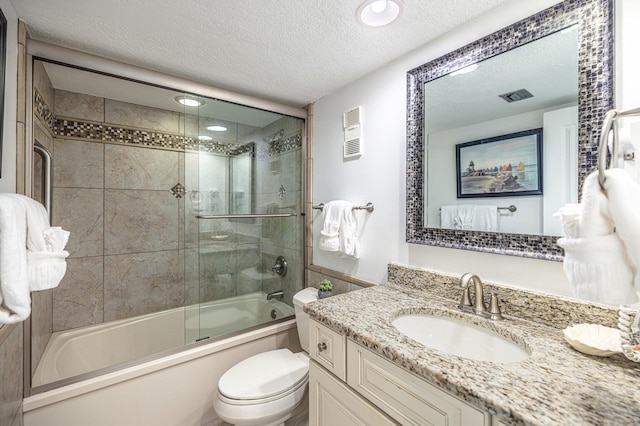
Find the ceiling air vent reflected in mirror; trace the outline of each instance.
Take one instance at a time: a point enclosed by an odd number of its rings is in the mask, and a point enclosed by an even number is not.
[[[523,100],[528,98],[532,98],[533,96],[528,90],[524,89],[522,89],[515,91],[506,93],[498,96],[503,99],[507,102],[510,103]]]

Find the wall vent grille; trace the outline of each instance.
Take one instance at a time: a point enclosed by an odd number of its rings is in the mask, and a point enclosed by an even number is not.
[[[525,99],[532,98],[533,96],[528,90],[524,89],[523,89],[518,90],[500,95],[498,96],[503,99],[507,102],[510,103],[520,101]]]
[[[343,154],[343,158],[350,158],[362,155],[362,145],[361,122],[362,119],[361,114],[361,107],[358,106],[347,111],[343,114],[344,139]]]

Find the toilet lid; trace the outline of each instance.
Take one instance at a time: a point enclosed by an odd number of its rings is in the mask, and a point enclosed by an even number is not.
[[[280,349],[259,354],[242,361],[231,368],[219,379],[218,389],[221,394],[231,399],[244,400],[261,399],[284,393],[306,379],[308,372],[308,359],[296,355],[287,349]]]

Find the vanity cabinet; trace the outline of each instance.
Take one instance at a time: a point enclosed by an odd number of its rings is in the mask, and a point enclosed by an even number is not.
[[[393,424],[414,425],[481,426],[500,425],[490,414],[473,406],[442,390],[321,324],[313,320],[310,323],[310,355],[313,360],[310,364],[310,425],[356,425],[361,424],[380,425]]]

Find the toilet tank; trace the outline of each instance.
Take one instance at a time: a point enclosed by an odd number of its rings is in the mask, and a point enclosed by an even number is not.
[[[309,316],[302,310],[305,304],[318,300],[318,290],[314,288],[306,288],[294,294],[293,301],[299,338],[302,349],[307,353],[309,349]]]

